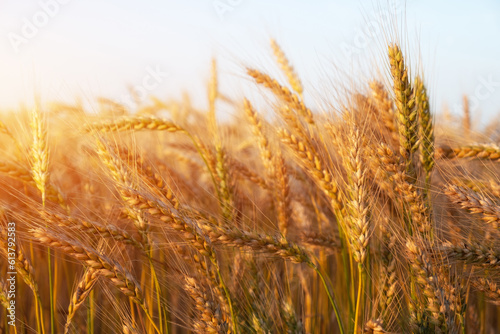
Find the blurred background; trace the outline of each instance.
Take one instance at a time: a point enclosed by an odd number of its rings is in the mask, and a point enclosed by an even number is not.
[[[195,104],[204,107],[211,59],[216,57],[220,73],[221,88],[227,95],[241,94],[250,82],[244,73],[244,66],[252,66],[272,72],[276,67],[273,63],[268,39],[275,38],[284,50],[304,82],[307,102],[314,104],[317,97],[329,93],[338,82],[371,75],[375,70],[386,71],[383,64],[374,65],[374,60],[385,52],[385,44],[397,30],[407,50],[412,50],[410,60],[413,66],[424,70],[435,112],[447,109],[452,113],[461,114],[462,94],[468,94],[475,123],[488,121],[500,113],[500,0],[463,1],[376,1],[222,0],[146,1],[114,0],[46,0],[28,1],[0,0],[0,110],[16,109],[21,103],[31,104],[38,95],[44,103],[55,100],[70,102],[80,99],[91,108],[96,97],[104,96],[126,104],[131,102],[130,87],[144,100],[153,95],[163,98],[181,96],[183,91],[188,90]]]

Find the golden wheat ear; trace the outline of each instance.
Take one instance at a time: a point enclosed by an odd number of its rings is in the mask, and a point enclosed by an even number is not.
[[[415,172],[412,157],[418,146],[417,125],[417,111],[415,108],[415,100],[413,94],[412,87],[408,76],[408,72],[402,52],[400,48],[397,44],[391,44],[388,49],[390,68],[393,81],[393,89],[397,110],[398,129],[399,135],[400,153],[406,164],[406,171],[410,176],[415,177]]]
[[[228,333],[229,328],[227,320],[222,317],[222,313],[218,304],[211,296],[211,292],[201,285],[192,277],[186,277],[186,281],[184,288],[195,303],[195,307],[199,315],[199,320],[195,321],[194,326],[196,331],[200,333],[215,333],[219,334]]]
[[[44,117],[40,112],[39,108],[35,107],[32,112],[32,117],[30,125],[33,137],[33,140],[30,152],[32,172],[33,179],[42,196],[42,202],[45,203],[49,174],[48,170],[49,160],[49,149],[47,143],[47,129],[45,123]]]
[[[99,273],[98,270],[91,268],[87,268],[85,272],[82,277],[78,282],[76,287],[74,289],[68,308],[68,313],[66,318],[65,331],[64,333],[66,334],[70,332],[72,321],[77,311],[80,307],[85,301],[95,285],[99,277]]]
[[[275,57],[281,69],[286,76],[290,85],[295,92],[302,98],[303,92],[303,87],[301,82],[298,76],[293,67],[288,60],[282,49],[273,38],[270,43]]]

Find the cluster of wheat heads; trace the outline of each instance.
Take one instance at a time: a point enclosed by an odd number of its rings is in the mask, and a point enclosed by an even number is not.
[[[3,333],[343,333],[489,333],[498,326],[500,295],[499,201],[500,185],[497,172],[500,151],[492,134],[473,132],[469,121],[435,126],[423,74],[412,76],[398,43],[387,46],[387,78],[374,79],[356,91],[346,91],[343,104],[322,113],[312,112],[303,99],[303,84],[276,42],[272,42],[273,53],[288,82],[281,82],[254,68],[246,69],[250,80],[273,97],[269,106],[275,112],[268,118],[247,99],[234,102],[219,91],[215,61],[208,89],[208,113],[194,109],[187,97],[180,101],[165,101],[155,98],[134,114],[112,100],[100,99],[101,113],[88,115],[80,105],[52,105],[44,111],[21,112],[0,124],[3,152],[0,165],[2,275],[0,279],[1,327]],[[220,121],[215,115],[220,104],[228,104],[234,108],[238,121]],[[6,274],[12,264],[18,276],[16,298],[9,298]],[[9,326],[9,302],[16,302],[16,327]],[[11,223],[15,223],[15,242],[9,239]]]

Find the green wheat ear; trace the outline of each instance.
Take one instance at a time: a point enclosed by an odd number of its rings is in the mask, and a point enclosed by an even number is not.
[[[408,73],[402,52],[397,44],[391,44],[388,49],[388,53],[389,57],[391,74],[393,79],[393,87],[397,111],[398,127],[400,147],[400,153],[405,161],[407,173],[413,178],[415,177],[415,172],[412,157],[418,146],[417,125],[417,111],[415,107],[415,100],[412,93],[412,88],[408,77]]]
[[[434,164],[434,131],[432,117],[430,112],[429,101],[426,88],[420,77],[415,78],[415,98],[417,111],[418,115],[419,137],[420,159],[426,175],[425,179],[427,187],[430,184],[431,174]]]

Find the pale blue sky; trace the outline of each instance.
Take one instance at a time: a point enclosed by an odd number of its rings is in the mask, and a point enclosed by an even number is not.
[[[360,61],[369,69],[374,56],[382,54],[385,37],[383,32],[367,38],[363,30],[367,23],[380,22],[380,13],[386,13],[384,1],[331,1],[199,0],[168,1],[152,0],[137,1],[123,0],[48,0],[30,1],[0,0],[0,109],[16,107],[20,101],[33,100],[34,91],[38,92],[44,101],[59,99],[70,101],[79,96],[89,100],[98,95],[123,100],[127,94],[127,85],[146,87],[147,93],[163,97],[180,95],[183,89],[191,90],[194,99],[202,105],[211,57],[215,56],[219,61],[222,88],[230,94],[242,93],[242,86],[249,84],[241,69],[247,64],[269,70],[273,69],[268,44],[269,37],[276,37],[304,80],[309,100],[325,92],[340,78],[332,78],[331,84],[324,79],[340,71],[359,78],[356,62]],[[483,118],[497,116],[500,110],[500,1],[489,0],[469,1],[391,0],[398,7],[399,19],[406,22],[406,44],[422,54],[411,61],[424,67],[435,109],[440,109],[446,101],[453,112],[460,103],[462,94],[469,94]],[[160,71],[158,78],[151,77],[151,71]],[[400,15],[405,10],[406,18]]]

